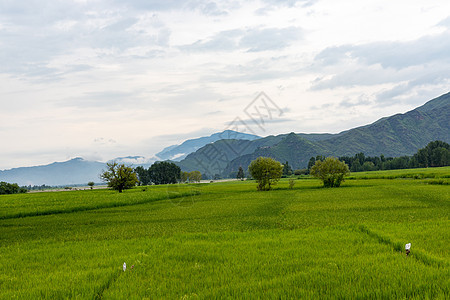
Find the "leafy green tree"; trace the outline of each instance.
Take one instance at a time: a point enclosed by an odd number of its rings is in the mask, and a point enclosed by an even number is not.
[[[295,175],[307,175],[309,171],[307,170],[309,169],[296,169],[294,172]]]
[[[346,163],[340,161],[336,158],[332,157],[327,157],[324,161],[320,160],[316,160],[315,165],[311,169],[311,175],[318,178],[322,180],[325,187],[339,187],[344,179],[345,175],[349,174],[349,169]]]
[[[131,167],[126,166],[123,164],[119,164],[114,161],[107,164],[107,170],[102,172],[100,175],[101,180],[108,183],[108,187],[110,187],[115,190],[119,191],[120,194],[124,189],[129,189],[135,186],[138,182],[137,174],[135,172]]]
[[[243,168],[240,166],[237,174],[236,178],[239,179],[243,180],[245,176]]]
[[[93,186],[96,184],[92,181],[91,181],[87,183],[89,184],[87,185],[91,188],[89,189],[93,189]]]
[[[417,161],[418,167],[435,167],[446,166],[450,165],[450,145],[445,142],[437,140],[429,143],[425,148],[419,149],[417,153],[414,156],[414,160]]]
[[[293,172],[291,166],[290,167],[288,162],[287,160],[283,166],[283,168],[282,175],[287,176],[293,175],[292,174]]]
[[[27,191],[27,189],[20,187],[19,186],[17,183],[13,183],[13,184],[5,182],[1,181],[3,182],[0,182],[0,195],[5,194],[9,194],[26,193]]]
[[[257,159],[251,162],[248,168],[251,176],[256,179],[258,184],[257,186],[257,190],[266,191],[271,189],[272,185],[274,185],[278,182],[281,177],[283,169],[283,165],[279,162],[271,158],[265,157],[258,157]]]
[[[189,178],[189,173],[184,171],[182,171],[180,175],[181,177],[181,182],[187,182]]]
[[[315,157],[311,157],[308,163],[307,170],[308,168],[308,172],[312,167],[313,165],[314,167],[315,161]]]
[[[202,178],[202,175],[200,171],[191,171],[193,172],[189,172],[188,176],[189,182],[200,182]]]
[[[148,171],[151,182],[157,185],[162,184],[172,184],[176,183],[180,180],[181,176],[181,169],[175,164],[171,162],[164,161],[162,162],[156,162],[150,167]]]
[[[147,185],[151,184],[151,178],[150,180],[149,170],[147,170],[143,167],[141,166],[139,166],[135,168],[135,172],[137,173],[138,179],[139,180],[138,185]]]
[[[351,170],[353,172],[358,172],[363,170],[361,165],[360,164],[359,160],[357,160],[353,161],[353,162]]]
[[[374,163],[370,161],[365,161],[362,167],[362,169],[365,171],[371,171],[376,170]]]

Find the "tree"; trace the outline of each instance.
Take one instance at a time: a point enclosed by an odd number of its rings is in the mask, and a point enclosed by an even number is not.
[[[251,176],[258,181],[257,190],[266,191],[271,189],[272,185],[274,185],[278,182],[281,177],[283,169],[283,165],[279,162],[271,158],[265,157],[258,157],[257,159],[251,162],[248,168]]]
[[[162,162],[155,162],[148,170],[150,181],[157,185],[162,184],[174,184],[178,182],[181,178],[181,170],[178,166],[171,162],[164,161]]]
[[[450,165],[450,145],[445,142],[437,140],[429,143],[425,148],[419,149],[417,153],[414,156],[416,162],[417,160],[418,167],[435,167],[446,166]]]
[[[135,186],[138,182],[137,174],[135,172],[131,167],[126,166],[123,164],[119,164],[114,161],[107,164],[107,170],[102,172],[100,175],[101,180],[108,183],[108,187],[112,188],[120,193],[125,189],[129,189]]]
[[[313,165],[314,167],[315,161],[315,157],[311,157],[308,163],[307,170],[308,168],[308,172],[312,167]]]
[[[202,175],[200,171],[191,171],[193,172],[189,172],[188,176],[189,182],[200,182],[201,178],[202,180]]]
[[[283,166],[283,168],[282,175],[287,176],[293,175],[292,174],[293,172],[291,166],[290,167],[288,162],[287,160]]]
[[[318,178],[322,180],[325,187],[339,187],[344,178],[345,175],[349,174],[349,170],[348,165],[340,161],[336,158],[332,157],[327,157],[324,161],[320,160],[316,160],[315,165],[311,169],[311,175]]]
[[[9,194],[26,193],[28,190],[22,187],[18,187],[20,186],[16,183],[10,184],[12,183],[2,182],[4,181],[0,182],[0,195],[5,194]]]
[[[135,168],[135,172],[137,173],[138,179],[139,180],[138,185],[149,185],[151,182],[149,174],[149,171],[144,168],[145,167],[139,166]]]
[[[307,170],[309,169],[297,169],[294,171],[294,175],[307,175],[309,171]]]
[[[243,168],[240,166],[237,174],[236,178],[239,179],[243,180],[244,178],[245,177]]]
[[[88,181],[88,186],[90,186],[90,189],[93,189],[93,186],[96,184],[92,181],[90,181],[89,183]]]
[[[181,182],[187,182],[189,177],[189,173],[184,171],[182,171],[180,175],[181,177]]]
[[[369,161],[366,161],[362,166],[363,171],[372,171],[376,169],[374,163]]]

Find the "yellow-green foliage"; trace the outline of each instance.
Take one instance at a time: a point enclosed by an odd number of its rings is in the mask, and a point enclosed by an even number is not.
[[[337,158],[331,157],[327,157],[324,161],[318,160],[316,161],[314,166],[312,166],[310,173],[315,177],[321,179],[325,187],[339,187],[344,179],[344,175],[345,176],[349,174],[349,169],[345,162],[340,162]]]
[[[248,168],[250,175],[258,181],[257,189],[263,191],[271,190],[272,186],[276,184],[282,176],[283,166],[280,162],[268,157],[258,157],[257,159],[251,162]]]
[[[289,179],[281,180],[272,193],[255,192],[254,181],[237,181],[224,183],[159,186],[132,189],[121,194],[106,190],[54,192],[0,196],[0,299],[73,298],[84,299],[101,298],[108,299],[267,298],[315,299],[319,298],[364,299],[447,299],[450,292],[449,215],[450,211],[448,186],[426,184],[427,179],[355,179],[344,182],[340,189],[322,189],[319,179],[297,180],[294,188],[289,190]],[[442,178],[449,175],[447,167],[420,171],[440,174]],[[411,256],[404,255],[404,244],[411,242]],[[122,271],[123,261],[127,263],[127,271]]]

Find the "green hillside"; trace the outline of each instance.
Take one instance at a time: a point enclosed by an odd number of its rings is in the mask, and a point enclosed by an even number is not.
[[[241,142],[230,142],[224,143],[220,141],[209,145],[214,148],[216,152],[224,153],[228,160],[228,165],[224,160],[219,163],[213,160],[202,159],[199,155],[204,150],[203,148],[190,155],[179,164],[182,168],[199,170],[203,173],[211,175],[208,170],[215,166],[214,172],[226,176],[235,171],[241,166],[245,169],[251,161],[259,156],[269,156],[281,162],[288,161],[293,168],[305,168],[310,157],[319,155],[350,156],[362,152],[369,156],[378,156],[382,154],[387,157],[395,157],[414,154],[430,142],[435,140],[450,141],[450,92],[435,99],[431,100],[422,106],[406,113],[383,118],[373,123],[336,134],[286,134],[249,141],[245,144],[245,151],[241,151]],[[223,147],[236,145],[238,155],[229,155],[230,150]],[[203,165],[201,168],[197,162],[202,161]]]
[[[286,136],[278,143],[271,146],[259,147],[253,153],[241,156],[233,160],[228,164],[223,173],[225,174],[229,174],[241,166],[245,168],[250,164],[250,162],[260,156],[269,157],[273,158],[283,163],[287,161],[296,168],[304,165],[306,166],[311,156],[315,156],[319,153],[322,154],[330,154],[330,152],[319,144],[308,140],[294,133],[291,133]],[[303,155],[299,155],[300,152]]]
[[[399,114],[386,118],[381,119],[370,125],[353,129],[337,136],[320,142],[325,148],[330,150],[335,155],[353,155],[360,152],[373,156],[382,154],[393,157],[414,154],[418,149],[423,147],[431,141],[435,140],[450,141],[450,93],[429,102],[420,109],[416,109],[403,114]]]
[[[247,155],[252,153],[258,149],[270,146],[278,143],[284,139],[285,135],[281,135],[277,136],[270,136],[252,141],[246,140],[221,140],[214,143],[211,143],[203,147],[197,151],[188,155],[185,159],[180,162],[174,162],[181,167],[183,171],[191,171],[198,170],[203,174],[207,174],[210,176],[217,174],[223,175],[224,170],[231,161],[238,157]]]

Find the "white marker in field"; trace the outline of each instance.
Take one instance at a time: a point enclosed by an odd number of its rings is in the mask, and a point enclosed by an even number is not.
[[[126,269],[126,264],[124,261],[123,266],[123,270],[125,273]]]

